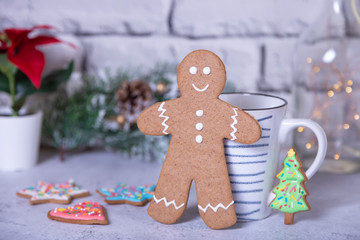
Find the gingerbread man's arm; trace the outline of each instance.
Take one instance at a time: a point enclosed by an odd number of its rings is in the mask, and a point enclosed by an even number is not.
[[[232,110],[232,117],[231,115],[232,123],[230,124],[231,130],[231,131],[227,137],[228,139],[244,144],[250,144],[255,142],[259,140],[262,135],[262,131],[260,126],[256,119],[255,119],[249,114],[240,109],[233,107]]]
[[[157,135],[157,136],[170,134],[168,122],[169,118],[170,118],[167,111],[167,102],[159,102],[146,109],[138,116],[137,121],[137,125],[141,132],[142,132],[147,135]]]

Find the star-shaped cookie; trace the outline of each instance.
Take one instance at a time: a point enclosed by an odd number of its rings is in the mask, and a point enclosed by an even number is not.
[[[149,201],[153,198],[154,193],[156,185],[152,185],[150,184],[142,186],[134,187],[136,186],[130,186],[124,183],[120,182],[116,188],[109,189],[101,188],[96,191],[105,198],[105,202],[109,204],[122,204],[124,203],[132,205],[141,206],[145,205]]]
[[[72,223],[79,224],[99,224],[104,225],[108,224],[107,216],[105,208],[98,203],[94,202],[87,201],[75,205],[71,207],[61,208],[56,208],[48,212],[48,218],[54,220],[62,222]]]
[[[53,183],[49,184],[43,181],[39,181],[35,187],[29,187],[21,190],[16,193],[19,197],[30,198],[29,202],[31,205],[35,204],[46,203],[50,202],[55,203],[67,204],[71,202],[73,198],[78,198],[85,197],[89,195],[89,191],[76,186],[73,180],[70,180],[64,183],[56,184]]]

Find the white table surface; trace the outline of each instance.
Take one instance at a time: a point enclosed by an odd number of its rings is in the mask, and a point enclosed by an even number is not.
[[[2,194],[0,201],[0,239],[4,240],[11,239],[89,239],[218,239],[315,239],[319,240],[340,239],[360,239],[360,173],[348,175],[336,175],[325,173],[318,173],[306,184],[311,196],[307,198],[312,208],[311,212],[303,212],[295,215],[295,225],[283,225],[283,213],[273,210],[272,215],[264,220],[237,224],[227,230],[211,230],[202,221],[198,213],[194,186],[192,186],[188,206],[183,217],[175,225],[166,225],[156,222],[148,216],[146,211],[147,207],[138,207],[127,205],[107,205],[101,196],[94,191],[98,188],[112,188],[120,181],[135,185],[156,183],[161,169],[161,164],[154,162],[144,162],[118,154],[100,151],[93,151],[68,155],[64,163],[60,162],[55,152],[43,151],[41,155],[41,162],[35,167],[27,171],[15,172],[0,172],[0,190]],[[46,215],[49,210],[63,205],[50,203],[31,206],[26,199],[15,196],[16,191],[29,186],[34,186],[39,179],[49,182],[62,182],[73,178],[77,184],[91,191],[91,196],[75,200],[72,203],[89,200],[100,202],[107,208],[110,225],[82,225],[63,223],[49,220]]]

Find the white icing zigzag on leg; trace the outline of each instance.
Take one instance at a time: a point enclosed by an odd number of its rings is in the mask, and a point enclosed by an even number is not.
[[[169,118],[170,117],[163,114],[166,112],[166,108],[165,110],[163,107],[165,103],[166,102],[162,102],[158,109],[158,111],[162,111],[161,112],[159,116],[160,118],[164,118],[163,122],[162,123],[163,127],[164,125],[164,130],[162,131],[164,134],[168,134],[169,133],[165,131],[167,130],[169,126],[166,123],[166,122]]]
[[[231,140],[235,140],[237,139],[235,135],[236,131],[237,133],[237,128],[236,130],[235,126],[238,122],[236,118],[238,115],[236,109],[237,108],[233,108],[233,110],[235,114],[231,117],[234,121],[230,126],[233,128],[233,132],[232,132],[229,134],[233,137],[232,138]]]
[[[221,203],[220,203],[215,207],[213,207],[210,203],[204,208],[203,208],[199,205],[198,204],[198,208],[205,213],[209,207],[210,208],[215,212],[217,212],[217,211],[220,207],[226,210],[233,204],[234,204],[234,201],[233,201],[226,207]]]
[[[174,205],[175,209],[177,210],[185,205],[184,204],[183,202],[182,204],[178,206],[175,204],[175,200],[173,200],[169,202],[167,201],[166,197],[160,198],[162,199],[157,199],[154,194],[153,198],[157,204],[162,201],[164,201],[166,207],[169,207],[170,205]]]

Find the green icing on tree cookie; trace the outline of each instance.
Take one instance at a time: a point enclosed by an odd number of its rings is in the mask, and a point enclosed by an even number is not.
[[[301,162],[297,158],[297,154],[292,147],[288,152],[288,153],[283,163],[283,167],[279,174],[275,177],[279,180],[279,184],[272,190],[277,195],[270,204],[270,207],[281,211],[287,213],[295,213],[301,211],[306,211],[311,208],[306,200],[306,196],[308,196],[308,192],[303,182],[308,180],[302,168]]]

